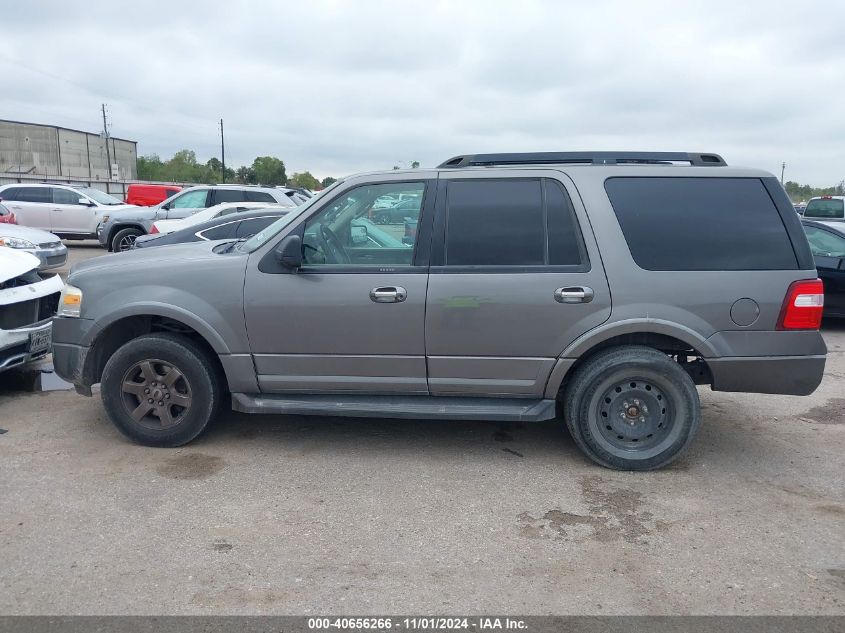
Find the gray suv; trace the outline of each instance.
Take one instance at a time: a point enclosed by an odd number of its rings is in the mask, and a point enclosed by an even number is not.
[[[806,395],[822,380],[827,349],[818,330],[824,298],[806,238],[786,193],[771,173],[729,166],[716,154],[603,152],[475,155],[455,157],[436,168],[373,173],[346,178],[245,241],[204,242],[116,254],[79,263],[72,269],[53,330],[55,370],[86,396],[97,382],[110,419],[126,436],[146,445],[175,447],[195,439],[229,398],[234,410],[256,413],[513,421],[563,419],[576,443],[590,459],[606,467],[634,470],[656,469],[672,461],[690,443],[702,420],[696,384],[715,390]],[[417,196],[422,204],[403,213],[401,222],[376,225],[374,217],[386,204]]]

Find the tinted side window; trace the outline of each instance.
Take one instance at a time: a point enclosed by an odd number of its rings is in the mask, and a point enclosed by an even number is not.
[[[23,202],[46,203],[52,203],[52,195],[49,187],[21,187],[18,191],[17,200]]]
[[[810,226],[804,227],[813,255],[827,257],[845,257],[845,237],[839,236],[825,230]]]
[[[208,240],[228,239],[234,236],[238,223],[236,220],[222,225],[205,230],[200,233],[201,236]]]
[[[548,265],[579,265],[582,261],[582,241],[571,202],[567,194],[560,183],[550,179],[544,179],[544,185],[547,214],[548,246]]]
[[[269,217],[254,218],[243,220],[239,223],[235,236],[238,238],[244,238],[249,237],[259,232],[271,224],[279,218],[279,216],[267,216]]]
[[[243,202],[248,200],[247,192],[241,190],[223,189],[219,189],[215,191],[215,204],[226,202]]]
[[[260,202],[275,203],[276,201],[273,196],[266,192],[254,191],[247,191],[246,194],[246,200],[252,202]]]
[[[449,182],[447,194],[446,246],[445,265],[485,266],[489,265],[512,266],[544,265],[545,237],[542,198],[540,180],[520,180],[516,179],[492,180],[455,181]]]
[[[678,178],[619,177],[607,179],[605,187],[636,265],[649,270],[742,270],[797,269],[797,261],[789,238],[778,211],[761,181],[754,178]]]
[[[21,189],[13,187],[0,191],[0,199],[4,200],[13,201],[20,201],[20,193]]]
[[[82,196],[77,192],[73,192],[65,189],[57,188],[52,188],[52,200],[54,204],[79,205],[79,200]]]

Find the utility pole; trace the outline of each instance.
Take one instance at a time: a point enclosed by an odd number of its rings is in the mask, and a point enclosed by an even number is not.
[[[782,162],[781,182],[782,187],[784,184],[784,175],[786,163],[784,162]]]
[[[107,179],[111,181],[111,160],[109,147],[108,140],[109,136],[107,122],[106,108],[106,104],[104,102],[102,105],[103,126],[103,133],[105,142],[107,157]]]
[[[219,123],[220,125],[221,147],[222,178],[222,183],[226,184],[225,183],[226,176],[225,167],[225,153],[224,136],[223,119],[221,118]]]

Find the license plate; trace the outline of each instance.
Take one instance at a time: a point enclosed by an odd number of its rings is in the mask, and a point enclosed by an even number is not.
[[[31,332],[29,336],[29,354],[34,355],[48,351],[51,341],[51,328],[46,328],[35,332]]]

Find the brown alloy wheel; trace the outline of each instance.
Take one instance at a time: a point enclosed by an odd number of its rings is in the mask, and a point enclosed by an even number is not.
[[[131,366],[124,376],[121,386],[123,404],[133,420],[144,427],[157,430],[173,427],[181,423],[190,409],[192,401],[191,387],[183,373],[172,364],[156,359],[150,359],[137,362]]]

